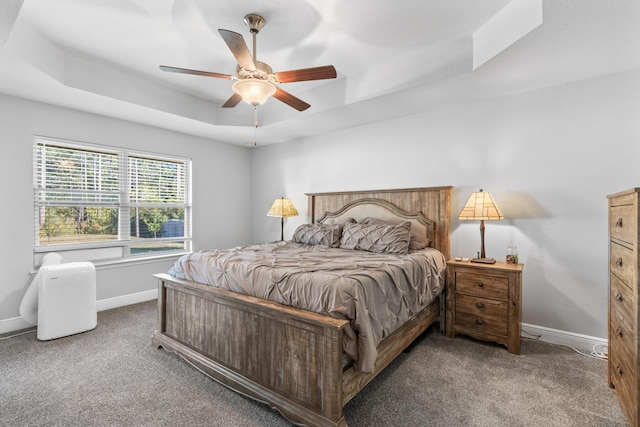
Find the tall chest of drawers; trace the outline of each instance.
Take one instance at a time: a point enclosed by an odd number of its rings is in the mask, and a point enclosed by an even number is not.
[[[614,388],[623,411],[633,426],[639,424],[640,372],[640,343],[638,339],[639,319],[638,299],[639,273],[639,201],[640,187],[608,196],[609,206],[609,344],[608,377],[610,386]]]

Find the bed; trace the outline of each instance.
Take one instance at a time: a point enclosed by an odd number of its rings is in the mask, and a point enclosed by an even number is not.
[[[444,299],[440,293],[401,322],[401,326],[393,325],[391,333],[378,334],[373,352],[366,356],[363,349],[372,343],[357,343],[355,352],[348,357],[353,322],[335,313],[318,313],[254,296],[250,292],[240,293],[175,276],[185,267],[176,263],[176,272],[155,275],[159,281],[158,304],[158,327],[153,336],[153,345],[176,353],[201,371],[230,388],[269,405],[295,424],[326,426],[346,425],[342,407],[432,324],[442,317]],[[367,217],[394,224],[410,221],[412,233],[424,233],[430,247],[438,250],[445,260],[449,257],[450,186],[412,189],[308,194],[309,224],[323,224],[329,228],[334,224],[361,223]],[[287,252],[294,249],[292,241],[260,245],[251,249],[262,256],[262,250]],[[368,255],[375,260],[378,254]]]

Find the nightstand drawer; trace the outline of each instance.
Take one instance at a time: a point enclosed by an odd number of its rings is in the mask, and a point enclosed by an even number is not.
[[[458,312],[456,315],[456,326],[471,329],[478,332],[495,335],[507,336],[508,332],[508,327],[506,321],[506,317],[502,320],[496,318],[462,312]]]
[[[508,277],[502,276],[482,274],[462,272],[456,272],[455,278],[456,288],[456,293],[466,293],[488,298],[492,298],[504,300],[508,300]]]
[[[616,243],[610,241],[610,271],[618,277],[626,285],[632,289],[633,279],[634,271],[635,273],[634,265],[637,264],[637,259],[634,259],[634,251]]]
[[[461,326],[472,327],[483,332],[501,335],[507,335],[507,302],[503,301],[488,299],[465,295],[458,295],[456,297],[456,323]]]

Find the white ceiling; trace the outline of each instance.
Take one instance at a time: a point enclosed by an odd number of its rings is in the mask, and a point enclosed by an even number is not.
[[[257,40],[257,58],[279,71],[333,64],[338,71],[338,79],[282,84],[283,89],[313,105],[301,113],[272,98],[259,109],[258,145],[270,144],[421,112],[438,105],[506,95],[633,69],[640,68],[640,1],[634,0],[362,0],[217,0],[0,0],[0,93],[101,114],[239,145],[250,145],[254,137],[254,108],[243,103],[232,109],[219,108],[232,95],[230,80],[162,72],[159,64],[235,75],[236,62],[216,29],[222,28],[242,33],[251,50],[251,36],[242,19],[248,13],[259,13],[267,21]],[[500,17],[523,36],[474,70],[474,50],[489,42],[497,46],[510,36],[500,23]],[[542,9],[542,24],[530,26],[533,11]],[[480,29],[491,29],[495,39],[480,39]]]

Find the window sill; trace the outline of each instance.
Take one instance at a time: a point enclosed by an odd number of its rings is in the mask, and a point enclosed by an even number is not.
[[[176,260],[180,257],[188,253],[188,251],[182,252],[175,252],[168,254],[134,257],[119,259],[108,259],[91,261],[97,270],[125,267],[147,264],[171,260]],[[30,271],[32,275],[37,273],[39,266],[37,266],[34,270]]]
[[[138,265],[159,262],[173,259],[176,260],[189,252],[183,252],[159,255],[149,256],[134,257],[123,259],[102,260],[93,262],[97,270],[104,269],[133,266]]]

